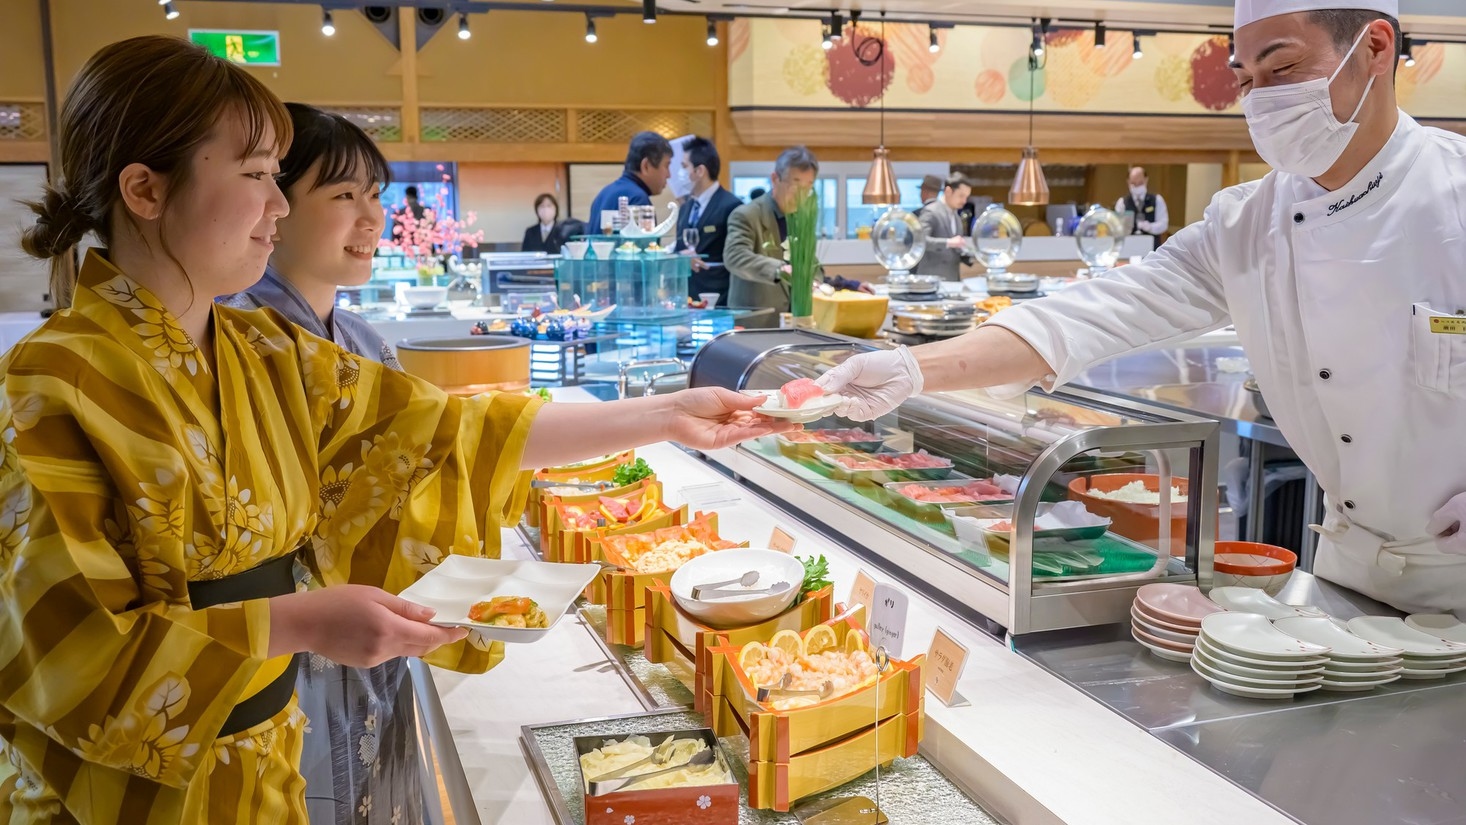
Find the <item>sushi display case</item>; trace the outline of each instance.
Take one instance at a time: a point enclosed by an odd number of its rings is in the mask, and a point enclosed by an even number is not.
[[[1217,523],[1218,424],[1211,420],[1079,390],[1031,391],[1007,398],[979,390],[919,394],[872,423],[832,417],[806,424],[800,433],[762,438],[704,456],[740,481],[783,501],[788,510],[915,586],[1016,635],[1125,622],[1136,589],[1154,581],[1190,581],[1209,588]],[[690,384],[744,390],[774,390],[795,379],[816,377],[872,345],[823,333],[794,330],[736,330],[711,340],[691,366]]]

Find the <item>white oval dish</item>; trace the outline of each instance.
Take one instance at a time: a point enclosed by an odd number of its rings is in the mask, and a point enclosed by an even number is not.
[[[1398,658],[1404,653],[1403,649],[1383,645],[1363,639],[1338,626],[1327,618],[1317,617],[1291,617],[1274,621],[1274,626],[1284,633],[1299,639],[1331,648],[1330,659],[1373,660]]]
[[[1451,614],[1415,614],[1406,617],[1405,622],[1407,626],[1449,642],[1461,644],[1466,644],[1466,623],[1462,623]]]
[[[1190,663],[1193,670],[1214,683],[1221,682],[1240,687],[1292,691],[1320,683],[1324,678],[1318,674],[1307,676],[1292,676],[1282,679],[1266,679],[1237,675],[1218,668],[1214,665],[1202,654],[1193,655]]]
[[[827,395],[808,400],[803,406],[796,408],[786,407],[781,390],[742,390],[745,395],[764,397],[768,399],[753,411],[762,415],[789,420],[798,423],[809,423],[833,414],[843,401],[843,397],[838,395]]]
[[[1403,619],[1377,616],[1362,616],[1349,620],[1348,630],[1356,636],[1379,644],[1402,649],[1407,656],[1434,659],[1453,659],[1466,657],[1466,645],[1449,642],[1408,626]]]
[[[1289,636],[1276,628],[1264,617],[1257,614],[1228,612],[1206,617],[1203,621],[1201,637],[1213,642],[1224,650],[1234,650],[1246,655],[1267,659],[1303,659],[1325,657],[1330,651],[1330,647],[1314,644]]]
[[[1285,670],[1258,668],[1229,662],[1217,657],[1199,644],[1193,655],[1194,659],[1202,659],[1209,667],[1229,675],[1272,682],[1294,682],[1314,676],[1324,678],[1325,666],[1321,664],[1298,670]]]
[[[1221,649],[1215,642],[1210,642],[1204,637],[1200,637],[1196,645],[1214,659],[1237,664],[1276,671],[1290,671],[1304,668],[1325,667],[1330,661],[1326,656],[1300,660],[1294,659],[1285,661],[1260,659]]]
[[[1248,587],[1215,587],[1207,594],[1211,600],[1225,609],[1230,611],[1262,615],[1271,620],[1299,616],[1324,616],[1323,612],[1313,607],[1301,607],[1284,604],[1268,595],[1261,589]]]

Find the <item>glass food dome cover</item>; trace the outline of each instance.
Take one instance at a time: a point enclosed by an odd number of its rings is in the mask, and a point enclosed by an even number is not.
[[[1120,256],[1125,236],[1122,221],[1114,211],[1095,204],[1082,218],[1075,235],[1080,257],[1089,267],[1089,274],[1093,276],[1114,266]]]
[[[976,219],[972,236],[973,244],[977,251],[977,259],[988,269],[987,280],[989,294],[1011,294],[1036,293],[1038,286],[1037,276],[1009,273],[1008,268],[1016,260],[1021,248],[1023,235],[1021,224],[1014,214],[998,205],[991,205]]]
[[[877,261],[894,275],[908,273],[923,257],[926,246],[924,230],[916,216],[898,206],[892,206],[877,220],[871,238]]]

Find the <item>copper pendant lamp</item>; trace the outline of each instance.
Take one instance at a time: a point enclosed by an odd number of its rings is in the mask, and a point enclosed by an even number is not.
[[[884,92],[886,83],[884,21],[882,19],[880,47],[878,54],[881,69],[882,89],[880,101],[880,143],[873,153],[872,163],[862,195],[862,203],[868,205],[898,205],[901,200],[892,166],[889,159],[889,152],[884,146]],[[854,35],[852,31],[852,49],[854,46]]]
[[[1034,144],[1034,124],[1035,76],[1038,65],[1037,56],[1030,50],[1029,61],[1030,83],[1029,141],[1023,152],[1013,185],[1010,190],[1008,200],[1010,205],[1047,205],[1050,200],[1050,190]]]

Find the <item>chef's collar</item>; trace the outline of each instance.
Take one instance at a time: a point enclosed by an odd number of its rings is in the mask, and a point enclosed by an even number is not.
[[[1383,148],[1351,181],[1336,191],[1329,192],[1309,177],[1289,174],[1283,176],[1292,186],[1293,207],[1291,211],[1303,220],[1293,219],[1305,230],[1334,223],[1368,212],[1372,206],[1386,201],[1396,192],[1424,146],[1424,129],[1404,112],[1400,112],[1396,129]]]

